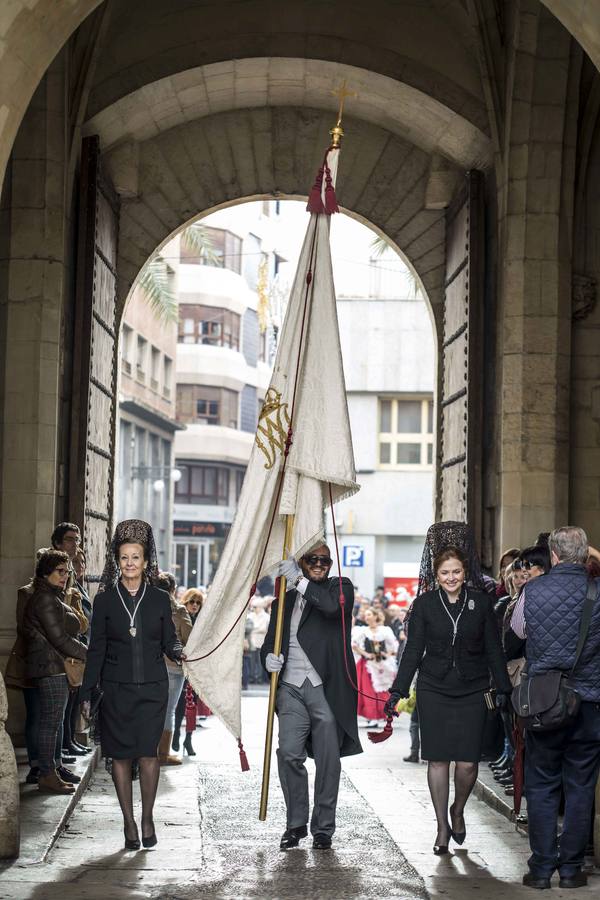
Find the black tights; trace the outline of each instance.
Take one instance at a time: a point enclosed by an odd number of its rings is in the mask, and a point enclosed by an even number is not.
[[[132,759],[112,759],[112,777],[123,816],[126,838],[133,840],[137,839],[137,826],[135,820],[133,806],[132,771]],[[141,757],[139,761],[139,776],[142,805],[142,837],[150,837],[154,831],[153,810],[158,784],[160,772],[160,763],[158,757]]]
[[[451,809],[452,827],[448,821],[449,785],[449,762],[443,762],[429,761],[427,774],[430,793],[436,816],[438,829],[436,844],[448,844],[450,836],[450,828],[458,832],[464,831],[464,808],[476,781],[478,772],[478,764],[470,762],[455,762],[454,783],[454,801]]]

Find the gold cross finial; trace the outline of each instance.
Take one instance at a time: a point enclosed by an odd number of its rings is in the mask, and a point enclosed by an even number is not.
[[[330,132],[332,139],[332,145],[338,148],[344,134],[341,123],[342,121],[345,99],[348,97],[356,97],[357,93],[348,89],[345,78],[340,87],[332,91],[332,95],[339,98],[339,103],[338,118],[335,126]]]

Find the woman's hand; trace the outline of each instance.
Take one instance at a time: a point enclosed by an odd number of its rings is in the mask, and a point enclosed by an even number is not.
[[[80,705],[81,713],[84,718],[89,721],[90,717],[91,704],[89,700],[83,701]]]

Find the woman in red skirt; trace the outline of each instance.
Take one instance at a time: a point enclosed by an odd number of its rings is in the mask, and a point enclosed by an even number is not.
[[[352,649],[359,658],[357,664],[357,682],[359,690],[358,701],[358,715],[367,719],[367,726],[373,726],[385,718],[383,707],[389,696],[389,690],[394,680],[397,669],[396,657],[398,642],[391,628],[384,625],[384,613],[378,610],[368,609],[364,615],[365,626],[354,627],[352,634]]]

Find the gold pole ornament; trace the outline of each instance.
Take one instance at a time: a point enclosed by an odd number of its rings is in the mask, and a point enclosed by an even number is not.
[[[339,148],[341,144],[341,140],[344,135],[342,126],[342,122],[345,99],[348,97],[358,97],[357,93],[347,89],[347,84],[345,79],[341,85],[337,90],[331,91],[332,95],[339,98],[338,118],[335,126],[330,130],[331,142],[332,147]]]
[[[266,821],[267,812],[273,732],[274,715],[279,672],[272,672],[271,674],[263,768],[263,773],[259,817],[259,821]],[[279,656],[281,651],[284,616],[285,598],[287,587],[286,579],[281,576],[279,586],[278,605],[273,652],[275,656]],[[294,515],[286,515],[283,557],[287,558],[291,547],[294,521]]]

